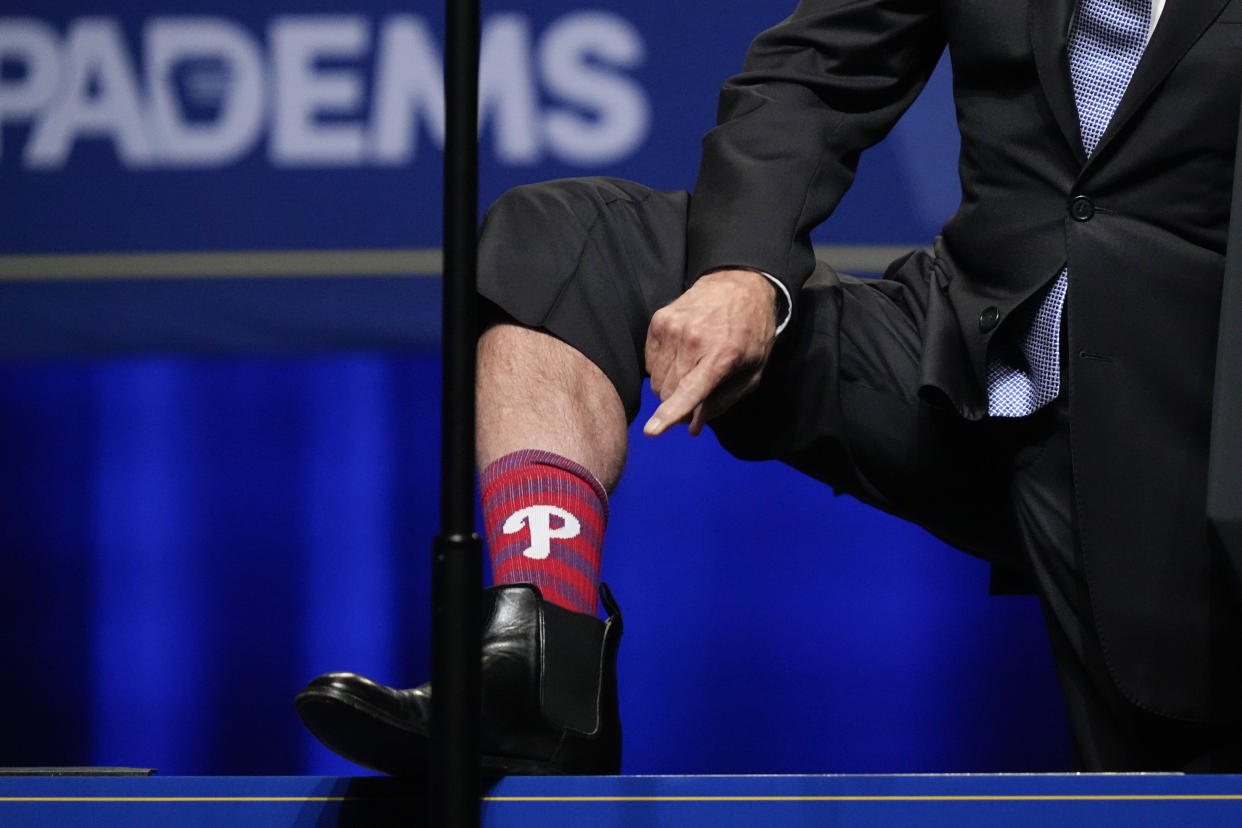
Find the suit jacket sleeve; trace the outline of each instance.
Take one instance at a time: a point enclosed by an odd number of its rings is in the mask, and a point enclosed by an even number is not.
[[[759,36],[751,45],[742,72],[725,83],[721,92],[717,126],[704,137],[701,165],[688,220],[687,278],[689,282],[711,269],[728,266],[750,267],[773,275],[794,294],[815,267],[808,233],[828,216],[853,180],[859,152],[879,141],[920,92],[945,46],[936,4],[925,0],[803,0],[790,18]]]

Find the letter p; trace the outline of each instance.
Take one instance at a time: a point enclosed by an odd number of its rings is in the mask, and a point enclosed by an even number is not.
[[[40,20],[28,18],[0,19],[0,66],[9,63],[21,66],[20,75],[10,78],[0,72],[0,127],[10,115],[29,117],[50,101],[56,89],[59,78],[59,58],[56,33],[52,27]]]
[[[502,527],[503,534],[517,534],[525,526],[529,528],[531,544],[523,553],[524,556],[536,560],[543,560],[549,557],[551,550],[550,540],[574,538],[580,534],[581,526],[577,518],[565,510],[558,507],[546,505],[535,505],[518,510],[508,517]],[[552,528],[552,516],[558,517],[563,524],[558,527]]]

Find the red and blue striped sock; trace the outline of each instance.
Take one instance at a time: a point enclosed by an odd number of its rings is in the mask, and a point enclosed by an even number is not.
[[[595,614],[604,530],[607,519],[607,494],[596,478],[585,468],[552,452],[528,450],[505,455],[487,466],[480,475],[482,509],[495,584],[534,583],[548,601],[573,611]]]

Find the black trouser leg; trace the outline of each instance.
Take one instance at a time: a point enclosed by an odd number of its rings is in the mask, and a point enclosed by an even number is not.
[[[1062,398],[1035,417],[1016,452],[1012,488],[1015,522],[1038,584],[1047,627],[1081,771],[1157,771],[1236,772],[1242,769],[1242,731],[1238,727],[1182,722],[1143,711],[1123,696],[1112,680],[1096,632],[1073,520],[1073,475],[1069,443],[1068,406]]]

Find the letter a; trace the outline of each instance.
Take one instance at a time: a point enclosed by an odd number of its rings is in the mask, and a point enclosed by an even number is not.
[[[542,560],[548,558],[551,552],[550,540],[574,538],[580,534],[581,528],[580,523],[574,515],[558,507],[545,505],[534,505],[516,511],[506,519],[501,530],[505,534],[517,534],[525,526],[529,527],[531,546],[522,552],[524,556],[536,560]],[[561,527],[553,528],[551,522],[553,515],[563,522]]]

